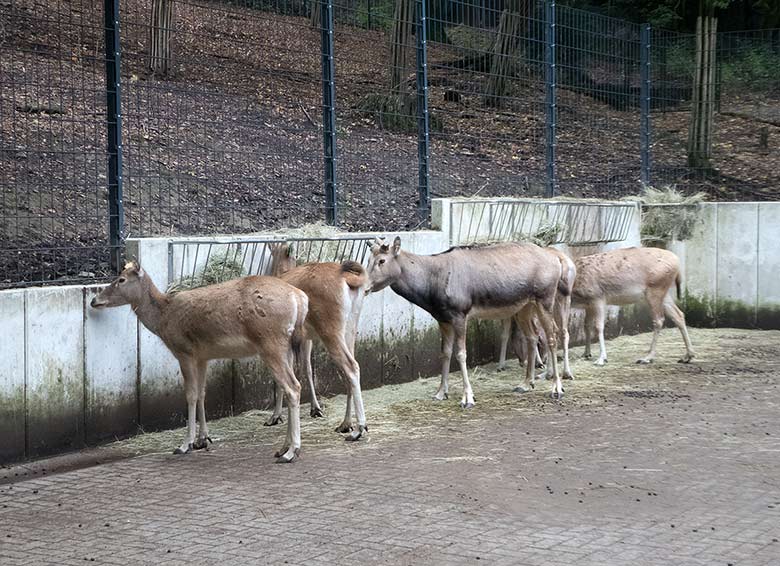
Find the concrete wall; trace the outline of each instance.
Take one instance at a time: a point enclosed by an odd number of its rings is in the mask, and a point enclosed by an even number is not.
[[[780,203],[773,202],[755,203],[708,203],[701,206],[698,223],[691,238],[683,242],[672,242],[669,248],[681,257],[683,272],[686,316],[692,325],[729,327],[753,327],[771,329],[780,329],[780,246]]]
[[[0,291],[0,318],[4,326],[0,355],[0,464],[73,449],[135,432],[141,425],[145,431],[184,424],[185,405],[178,365],[159,339],[140,325],[128,306],[96,312],[88,304],[100,287],[67,286]],[[420,375],[435,375],[440,371],[438,326],[429,315],[389,290],[367,296],[361,318],[357,356],[362,368],[362,382],[366,388],[416,379]],[[268,407],[272,398],[272,382],[261,362],[253,360],[211,362],[207,408],[209,419],[254,407]],[[434,203],[434,230],[401,234],[403,248],[415,253],[432,254],[449,248],[448,200],[438,199]],[[127,241],[127,257],[136,257],[161,289],[168,284],[168,238],[150,238]],[[470,363],[483,363],[496,359],[498,326],[490,322],[471,325],[468,342]],[[343,384],[321,351],[315,358],[318,393],[331,394],[343,391]],[[636,245],[639,235],[637,218],[629,239],[608,247]],[[577,248],[569,251],[575,255],[598,250]]]

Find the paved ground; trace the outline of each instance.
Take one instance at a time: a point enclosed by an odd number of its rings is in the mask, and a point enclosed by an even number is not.
[[[567,399],[560,405],[546,398],[547,385],[525,397],[507,393],[515,374],[475,371],[476,409],[465,413],[455,407],[458,398],[439,405],[422,397],[436,388],[432,380],[370,392],[366,402],[373,425],[370,441],[349,445],[324,428],[338,420],[338,399],[328,402],[329,422],[305,420],[303,457],[293,465],[274,465],[271,455],[284,430],[258,427],[261,415],[243,417],[256,431],[242,436],[233,420],[214,422],[215,435],[224,434],[212,450],[183,457],[154,453],[88,468],[0,485],[0,564],[307,564],[492,564],[521,565],[688,564],[780,565],[780,390],[776,373],[780,366],[780,332],[726,330],[693,332],[699,359],[687,367],[673,362],[681,350],[677,334],[664,331],[661,360],[647,369],[630,363],[646,346],[647,335],[610,341],[610,364],[599,372],[583,361],[574,366],[580,378],[567,386]],[[176,439],[169,434],[134,440],[139,451],[156,450],[156,441],[173,448]]]

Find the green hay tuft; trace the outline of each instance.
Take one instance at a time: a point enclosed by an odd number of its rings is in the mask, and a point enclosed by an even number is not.
[[[198,272],[174,282],[169,285],[167,292],[172,293],[187,290],[223,282],[239,278],[245,275],[243,266],[241,262],[233,253],[224,252],[212,255],[208,260],[207,264]]]
[[[706,199],[706,194],[701,192],[688,196],[683,195],[672,186],[668,186],[660,189],[646,187],[641,195],[635,199],[643,204],[641,228],[641,235],[643,243],[664,243],[674,240],[683,241],[690,238],[699,219],[698,205]],[[654,205],[679,205],[677,206],[652,206]]]

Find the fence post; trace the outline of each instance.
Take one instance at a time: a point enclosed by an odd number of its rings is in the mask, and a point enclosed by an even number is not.
[[[651,92],[651,27],[648,23],[641,26],[640,43],[640,141],[641,163],[640,179],[642,184],[646,186],[651,183],[651,125],[650,114]]]
[[[119,0],[104,0],[105,47],[106,65],[107,135],[107,144],[108,164],[107,171],[109,218],[109,243],[111,250],[110,264],[117,273],[121,267],[121,254],[123,241],[124,221],[122,167],[122,140],[121,89],[121,58],[119,8]]]
[[[430,211],[430,173],[429,169],[430,151],[430,139],[428,103],[427,54],[427,36],[426,32],[427,20],[425,0],[417,0],[417,68],[416,77],[417,99],[418,141],[418,214],[421,226],[427,224]]]
[[[324,138],[324,188],[326,203],[326,223],[334,226],[338,222],[337,197],[336,162],[336,127],[335,94],[334,34],[333,5],[332,0],[320,0],[321,32],[323,105],[322,115]]]
[[[546,126],[546,178],[547,182],[546,197],[551,198],[555,196],[556,174],[556,149],[557,95],[556,91],[557,83],[556,60],[556,5],[555,0],[551,0],[545,3],[545,51],[546,69],[545,76],[546,98],[545,110]]]

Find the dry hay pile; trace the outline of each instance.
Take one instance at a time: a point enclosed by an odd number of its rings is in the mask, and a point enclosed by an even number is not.
[[[589,361],[581,359],[581,348],[572,348],[572,367],[576,380],[564,382],[566,394],[562,402],[566,410],[586,410],[619,402],[626,396],[675,398],[691,388],[705,390],[726,379],[747,377],[743,369],[756,359],[758,350],[764,353],[765,372],[780,370],[780,332],[765,332],[731,329],[694,329],[690,330],[697,357],[691,364],[676,364],[684,349],[677,329],[665,329],[659,337],[657,361],[649,366],[636,364],[635,360],[644,354],[649,346],[650,334],[620,337],[608,342],[609,365],[598,368]],[[537,382],[535,391],[527,394],[515,394],[511,390],[523,380],[523,370],[514,361],[504,372],[497,372],[494,364],[471,369],[470,377],[477,401],[476,409],[464,411],[459,405],[462,383],[459,372],[450,373],[450,400],[439,402],[430,399],[438,387],[439,377],[422,378],[409,383],[385,386],[363,392],[370,432],[366,445],[373,449],[400,438],[422,438],[429,434],[440,434],[448,428],[468,426],[484,419],[516,413],[541,415],[555,402],[549,398],[551,382]],[[282,441],[286,425],[267,427],[262,426],[271,411],[251,410],[239,415],[211,421],[209,427],[217,449],[225,445],[253,446],[263,450]],[[323,401],[325,419],[302,418],[301,431],[304,451],[312,449],[342,452],[346,445],[333,430],[342,421],[346,396],[340,395]],[[184,428],[144,434],[104,447],[108,450],[120,450],[130,454],[169,453],[186,434]],[[728,360],[724,360],[723,351],[732,352]],[[304,407],[300,414],[307,415]]]

